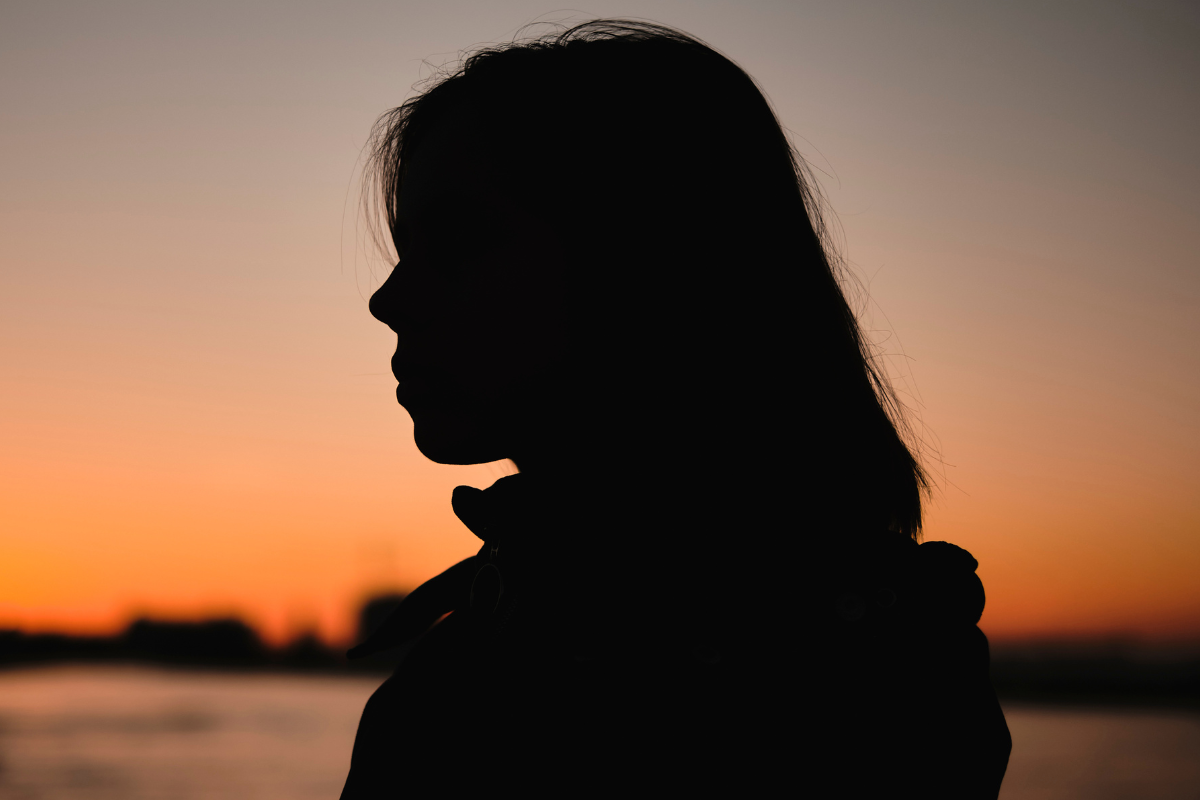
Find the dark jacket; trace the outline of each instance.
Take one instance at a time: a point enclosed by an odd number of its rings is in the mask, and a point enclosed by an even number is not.
[[[989,680],[987,640],[976,626],[985,598],[969,553],[945,542],[918,543],[887,531],[820,542],[801,563],[764,565],[759,587],[752,578],[726,592],[688,595],[692,559],[646,560],[646,570],[630,569],[626,546],[619,561],[591,537],[563,538],[563,513],[586,518],[579,510],[565,511],[512,475],[484,492],[460,486],[454,494],[455,512],[485,543],[479,554],[458,564],[414,591],[378,632],[350,653],[360,657],[421,637],[404,661],[366,703],[342,800],[459,795],[473,791],[565,796],[653,791],[672,794],[787,794],[818,797],[996,798],[1012,742]]]

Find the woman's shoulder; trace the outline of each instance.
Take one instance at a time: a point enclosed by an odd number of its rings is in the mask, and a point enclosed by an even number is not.
[[[889,531],[849,535],[822,542],[814,549],[809,569],[809,601],[816,606],[818,616],[843,627],[868,628],[882,624],[912,626],[974,626],[981,617],[986,602],[983,586],[976,572],[979,563],[967,550],[946,541],[917,542],[905,535]]]

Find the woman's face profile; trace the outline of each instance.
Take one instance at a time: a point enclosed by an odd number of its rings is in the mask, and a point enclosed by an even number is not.
[[[552,230],[533,215],[512,203],[493,166],[450,119],[428,129],[406,166],[398,206],[396,238],[400,261],[370,301],[371,313],[397,333],[397,348],[391,362],[398,384],[396,397],[413,418],[415,443],[423,454],[437,463],[470,464],[518,457],[528,443],[541,437],[535,429],[548,418],[547,377],[563,360],[568,348],[565,256]]]

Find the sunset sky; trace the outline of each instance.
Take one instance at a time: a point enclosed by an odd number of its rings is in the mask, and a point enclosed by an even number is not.
[[[410,95],[413,84],[469,46],[508,40],[526,23],[627,15],[675,25],[712,43],[755,75],[818,174],[839,223],[841,249],[865,289],[857,303],[914,415],[937,486],[925,539],[955,541],[977,556],[989,599],[981,627],[996,640],[1046,636],[1134,636],[1153,640],[1200,639],[1200,9],[1189,3],[597,2],[569,11],[541,2],[238,2],[198,3],[40,2],[0,6],[0,628],[113,632],[138,613],[177,617],[241,613],[277,642],[315,625],[328,639],[347,640],[353,611],[370,591],[414,586],[480,546],[449,509],[453,485],[484,486],[512,469],[505,464],[450,468],[426,461],[411,442],[411,423],[392,395],[392,334],[368,314],[366,299],[388,270],[363,240],[356,202],[359,156],[374,118]]]

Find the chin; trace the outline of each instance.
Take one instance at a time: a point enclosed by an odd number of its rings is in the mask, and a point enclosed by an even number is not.
[[[500,437],[495,436],[479,419],[426,410],[415,413],[409,411],[413,419],[414,440],[419,451],[435,463],[451,465],[466,465],[488,463],[506,458],[510,455],[500,442]]]

